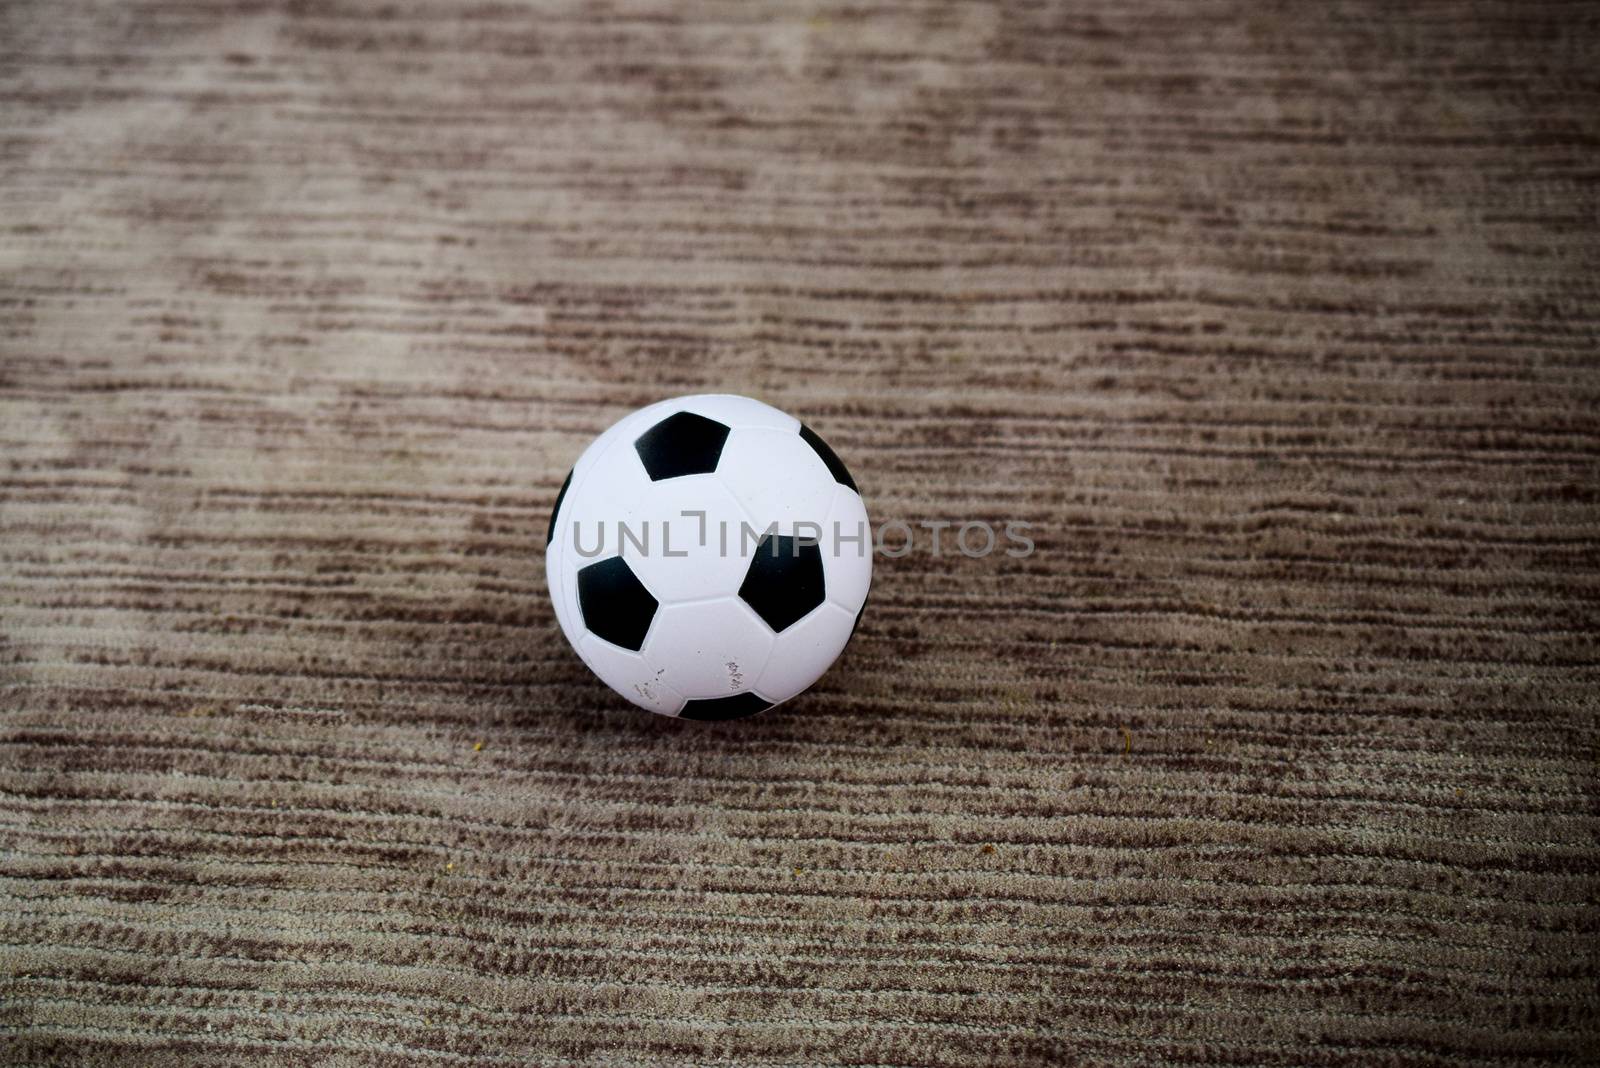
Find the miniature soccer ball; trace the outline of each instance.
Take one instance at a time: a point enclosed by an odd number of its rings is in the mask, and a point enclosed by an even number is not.
[[[750,398],[732,395],[698,395],[663,401],[628,415],[598,437],[578,459],[556,499],[547,539],[545,573],[561,630],[599,679],[632,702],[653,712],[695,720],[734,719],[763,711],[802,692],[826,671],[850,640],[870,586],[872,538],[863,501],[847,469],[822,439],[792,416]]]

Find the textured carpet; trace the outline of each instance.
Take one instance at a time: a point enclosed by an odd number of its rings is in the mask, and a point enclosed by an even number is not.
[[[1600,12],[1593,4],[884,4],[8,2],[0,20],[0,1064],[538,1065],[1577,1064],[1600,1050],[1600,651]],[[636,712],[592,679],[559,637],[543,585],[543,528],[560,479],[589,438],[634,405],[698,390],[746,392],[798,414],[839,449],[877,519],[1031,521],[1035,556],[912,555],[883,560],[853,645],[811,694],[755,721],[701,726]]]

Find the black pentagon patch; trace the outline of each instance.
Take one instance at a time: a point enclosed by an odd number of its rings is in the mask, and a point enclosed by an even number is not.
[[[634,446],[652,481],[715,471],[730,428],[723,424],[693,413],[679,412],[661,421],[636,439]]]
[[[553,543],[555,535],[559,510],[572,481],[573,472],[569,471],[561,486],[551,512],[547,533],[547,547]]]
[[[821,548],[814,539],[799,539],[789,536],[768,534],[756,550],[738,593],[776,633],[782,631],[820,605],[826,598]]]
[[[737,719],[753,715],[772,707],[770,702],[750,690],[726,697],[687,701],[678,718],[702,721],[715,721]]]
[[[843,463],[823,439],[802,423],[799,433],[801,437],[817,454],[824,462],[835,481],[859,493],[856,484]]]
[[[621,557],[613,557],[581,568],[578,573],[579,602],[585,625],[591,633],[617,646],[636,651],[641,648],[658,604]]]

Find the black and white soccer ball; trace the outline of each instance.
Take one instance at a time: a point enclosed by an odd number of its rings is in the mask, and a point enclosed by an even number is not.
[[[598,437],[579,458],[556,499],[547,540],[545,571],[561,630],[587,665],[608,685],[634,703],[656,713],[698,720],[723,720],[755,714],[802,692],[826,671],[848,642],[866,600],[871,580],[872,537],[863,501],[847,469],[822,439],[790,415],[745,396],[698,395],[663,401],[628,415]]]

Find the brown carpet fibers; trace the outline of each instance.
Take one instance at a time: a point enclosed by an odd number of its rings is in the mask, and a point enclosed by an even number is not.
[[[542,1065],[1578,1064],[1600,1050],[1600,753],[1600,9],[1589,3],[806,3],[12,0],[0,22],[0,1064]],[[587,439],[634,405],[700,390],[750,393],[804,417],[851,465],[875,519],[1031,521],[1036,555],[884,559],[856,641],[812,694],[755,721],[701,726],[635,712],[589,676],[556,630],[542,578],[543,527],[560,479]]]

